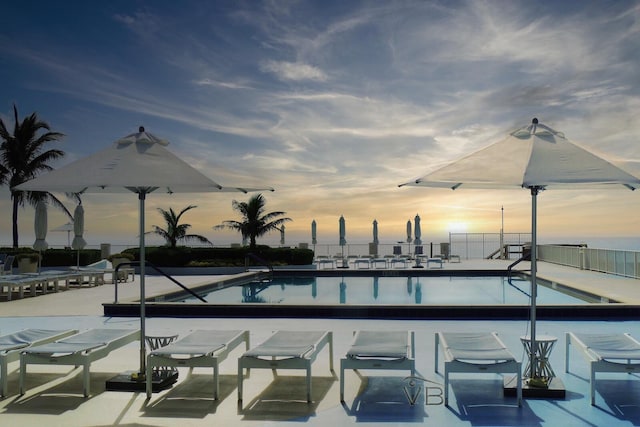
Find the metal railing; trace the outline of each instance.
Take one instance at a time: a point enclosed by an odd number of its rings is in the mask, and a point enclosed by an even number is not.
[[[149,267],[155,270],[170,280],[178,286],[194,297],[198,299],[203,302],[207,301],[202,297],[191,290],[171,276],[166,273],[158,267],[148,261],[145,262],[145,267]],[[114,302],[118,304],[118,291],[119,273],[120,267],[133,266],[140,266],[140,261],[132,261],[125,263],[121,263],[116,266],[114,270]]]
[[[538,245],[538,259],[542,261],[573,267],[585,270],[594,271],[640,279],[640,252],[636,251],[618,250],[591,248],[580,246],[544,245]]]

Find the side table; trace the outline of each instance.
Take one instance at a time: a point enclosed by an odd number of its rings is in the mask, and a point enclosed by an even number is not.
[[[557,341],[557,337],[548,335],[536,335],[536,358],[537,362],[536,371],[541,377],[550,379],[556,376],[549,362],[549,357],[554,346]],[[531,337],[527,335],[525,336],[521,336],[520,339],[525,349],[527,356],[527,363],[524,372],[525,377],[528,376],[531,371]]]

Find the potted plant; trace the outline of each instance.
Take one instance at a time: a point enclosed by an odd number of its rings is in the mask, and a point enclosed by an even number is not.
[[[41,259],[41,255],[37,252],[24,252],[16,255],[16,257],[19,273],[36,273],[38,270],[38,264]]]

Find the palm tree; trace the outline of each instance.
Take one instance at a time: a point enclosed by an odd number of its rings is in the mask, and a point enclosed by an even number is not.
[[[289,217],[279,218],[287,213],[279,211],[265,213],[266,200],[262,194],[258,194],[251,197],[248,202],[239,202],[235,200],[232,203],[232,207],[242,215],[242,221],[226,220],[221,224],[214,227],[214,229],[229,229],[239,231],[243,239],[250,238],[250,248],[255,250],[256,244],[256,239],[266,234],[271,231],[278,230],[286,221],[292,221]]]
[[[194,205],[189,205],[180,211],[177,215],[171,207],[168,212],[162,208],[158,208],[166,223],[166,229],[165,229],[153,224],[153,233],[158,235],[165,239],[167,246],[175,248],[178,242],[182,241],[186,242],[191,241],[198,241],[202,243],[213,244],[206,237],[194,234],[187,234],[187,230],[192,226],[189,224],[179,224],[181,216],[186,212],[197,207]]]
[[[35,112],[23,119],[22,123],[19,119],[17,108],[14,103],[14,126],[13,133],[9,132],[4,122],[0,118],[0,137],[2,141],[0,145],[0,184],[9,184],[12,202],[13,247],[18,248],[18,208],[26,203],[35,206],[39,200],[46,200],[62,210],[71,219],[71,214],[57,198],[48,192],[30,192],[14,190],[14,187],[37,176],[40,172],[53,170],[49,162],[63,157],[65,153],[57,149],[45,150],[46,143],[61,139],[64,135],[58,132],[50,132],[50,126],[45,122],[40,120]]]

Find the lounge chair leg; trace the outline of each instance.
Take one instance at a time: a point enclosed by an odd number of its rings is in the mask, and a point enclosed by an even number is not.
[[[344,403],[344,363],[342,359],[341,358],[340,365],[340,402]]]
[[[21,355],[20,362],[20,366],[19,387],[19,393],[20,395],[24,395],[24,378],[26,375],[27,371],[26,364],[22,356]]]
[[[0,397],[4,397],[7,391],[7,387],[8,383],[7,374],[8,369],[7,366],[7,361],[0,356]]]
[[[90,368],[89,364],[85,364],[83,368],[83,372],[84,392],[84,398],[89,397],[90,389],[90,375],[89,368]]]
[[[593,406],[595,406],[595,382],[596,378],[595,370],[593,366],[590,366],[590,372],[591,370],[590,377],[590,384],[591,404]]]
[[[311,384],[312,379],[311,372],[311,367],[310,364],[307,368],[307,373],[306,377],[307,381],[307,401],[308,403],[312,403],[311,393],[312,387],[312,382]]]
[[[145,378],[147,399],[151,399],[152,395],[152,373],[153,369],[152,358],[154,356],[151,356],[147,358],[146,369]]]
[[[237,386],[238,394],[238,402],[241,404],[243,397],[243,368],[242,364],[241,359],[238,359],[238,388]]]
[[[214,400],[218,400],[219,382],[219,368],[217,363],[214,363],[213,369],[214,373],[214,390],[213,397],[214,395]]]

